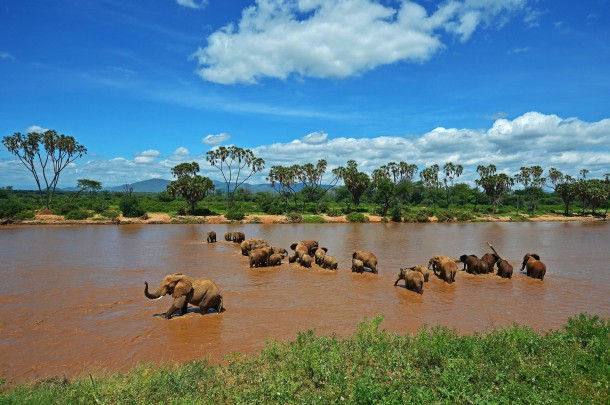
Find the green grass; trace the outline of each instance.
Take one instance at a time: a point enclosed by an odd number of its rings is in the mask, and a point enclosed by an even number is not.
[[[323,217],[316,215],[305,215],[304,214],[302,223],[325,223],[327,222]]]
[[[405,337],[380,330],[381,317],[360,324],[355,334],[345,340],[332,336],[318,336],[312,331],[299,333],[296,340],[288,343],[268,342],[263,350],[256,356],[231,355],[221,366],[209,366],[197,360],[181,366],[154,368],[141,365],[131,372],[93,380],[89,377],[71,382],[59,379],[33,385],[21,385],[0,393],[0,404],[138,404],[161,403],[174,404],[295,403],[331,403],[340,402],[364,404],[479,403],[526,403],[530,404],[555,403],[608,403],[610,396],[610,321],[582,314],[576,318],[570,319],[562,330],[539,334],[527,327],[517,325],[483,334],[461,335],[445,327],[424,328],[414,335]]]

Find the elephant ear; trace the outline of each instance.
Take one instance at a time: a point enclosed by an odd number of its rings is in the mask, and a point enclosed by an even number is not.
[[[322,249],[326,254],[328,252],[328,248],[324,247],[319,248]]]
[[[172,295],[175,298],[177,298],[185,295],[189,293],[192,289],[192,282],[188,279],[183,277],[179,279],[174,288],[174,291]]]
[[[290,245],[291,250],[295,250],[297,245],[298,245],[298,242],[296,242]]]

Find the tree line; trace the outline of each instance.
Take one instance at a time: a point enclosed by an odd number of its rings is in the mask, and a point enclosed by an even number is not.
[[[571,206],[577,203],[583,215],[587,209],[593,214],[607,214],[610,197],[610,172],[601,179],[587,179],[589,171],[582,168],[576,178],[553,167],[545,171],[540,165],[525,166],[512,176],[499,172],[494,164],[477,166],[476,171],[479,177],[472,186],[457,181],[465,171],[461,164],[447,162],[441,166],[436,164],[420,169],[417,165],[405,162],[389,162],[376,169],[370,174],[360,171],[355,160],[350,160],[344,165],[328,171],[327,160],[320,159],[315,163],[297,164],[288,166],[272,165],[265,179],[276,192],[275,196],[263,195],[258,197],[262,211],[275,213],[302,212],[308,211],[316,213],[329,211],[329,204],[339,204],[343,213],[358,211],[362,203],[368,204],[370,213],[399,218],[412,206],[426,206],[434,212],[439,208],[447,209],[468,207],[478,213],[481,206],[490,206],[492,215],[497,213],[499,205],[507,204],[515,208],[515,215],[525,212],[536,216],[542,199],[551,196],[561,202],[564,215],[571,215]],[[219,172],[225,183],[225,190],[216,190],[210,178],[199,175],[200,167],[197,162],[179,164],[171,169],[174,179],[167,187],[167,198],[181,198],[187,203],[185,213],[196,214],[198,202],[203,200],[216,201],[224,196],[227,213],[237,213],[241,207],[236,207],[235,202],[244,202],[248,197],[243,187],[244,183],[265,168],[265,161],[250,150],[234,146],[221,146],[206,153],[206,161]],[[49,210],[62,171],[70,164],[87,153],[87,149],[72,137],[50,130],[43,133],[15,134],[3,138],[2,142],[9,152],[18,157],[34,178],[45,209]],[[89,179],[78,179],[77,184],[78,191],[70,197],[72,202],[83,192],[94,193],[102,189],[102,183]],[[127,186],[124,190],[132,205],[137,205]]]

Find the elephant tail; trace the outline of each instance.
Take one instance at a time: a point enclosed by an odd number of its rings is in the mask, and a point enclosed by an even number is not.
[[[224,305],[223,298],[221,295],[219,304],[217,308],[218,313],[221,313],[222,312]]]

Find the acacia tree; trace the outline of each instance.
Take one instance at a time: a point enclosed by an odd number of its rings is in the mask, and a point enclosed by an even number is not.
[[[460,164],[455,164],[451,162],[447,162],[443,167],[443,171],[445,175],[443,182],[446,193],[447,203],[447,209],[450,205],[451,197],[450,190],[452,190],[454,185],[454,179],[460,177],[463,171],[463,166]]]
[[[347,167],[339,166],[333,170],[333,174],[339,179],[343,179],[345,186],[352,196],[352,201],[356,209],[359,205],[361,196],[367,189],[370,183],[370,178],[366,173],[358,171],[356,160],[349,160],[347,163]]]
[[[209,192],[214,190],[215,187],[211,179],[198,175],[200,168],[198,162],[182,163],[171,169],[172,175],[178,179],[167,184],[167,192],[173,196],[180,196],[186,200],[191,214],[195,214],[197,202],[203,199]]]
[[[294,187],[297,183],[297,178],[296,176],[297,168],[296,164],[288,167],[279,165],[275,165],[271,167],[267,180],[271,185],[285,201],[287,211],[289,198],[292,196],[296,203],[296,191]]]
[[[3,138],[2,142],[9,152],[18,157],[34,178],[41,196],[45,195],[45,210],[49,208],[57,186],[61,172],[71,163],[87,153],[87,149],[75,141],[73,137],[58,133],[54,130],[48,130],[42,133],[32,132],[25,135],[18,132]],[[43,181],[45,186],[44,192],[42,186]]]
[[[227,194],[227,210],[230,210],[233,205],[235,191],[246,181],[255,174],[263,170],[265,163],[264,159],[256,157],[250,149],[245,149],[234,146],[227,147],[221,146],[216,149],[211,150],[206,153],[206,159],[210,165],[220,170],[226,184]]]
[[[481,187],[489,198],[492,204],[494,215],[496,212],[497,207],[503,196],[509,192],[515,181],[510,177],[503,173],[497,174],[495,165],[490,165],[488,166],[478,165],[477,170],[481,179],[475,180],[475,184]]]
[[[296,173],[296,177],[304,186],[303,191],[306,196],[306,201],[315,202],[317,208],[319,199],[337,184],[339,179],[333,171],[333,176],[328,184],[323,187],[323,179],[327,166],[326,160],[320,159],[315,166],[311,162],[303,165],[294,165],[293,167]]]
[[[72,201],[78,197],[82,192],[87,191],[91,193],[94,193],[102,189],[102,183],[94,180],[86,179],[77,179],[77,186],[78,190],[72,197]]]

